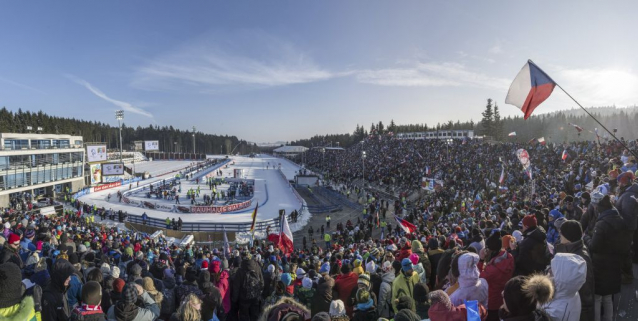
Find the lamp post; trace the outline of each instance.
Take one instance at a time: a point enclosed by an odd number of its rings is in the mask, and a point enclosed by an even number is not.
[[[193,139],[193,154],[195,154],[195,134],[196,128],[197,127],[193,126],[193,131],[192,135]]]
[[[119,132],[120,148],[120,162],[123,163],[122,148],[122,139],[121,122],[123,119],[124,115],[124,111],[122,110],[118,110],[116,111],[115,112],[116,118],[118,121]]]

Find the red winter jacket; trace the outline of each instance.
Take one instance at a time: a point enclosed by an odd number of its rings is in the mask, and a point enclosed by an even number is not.
[[[457,306],[450,306],[450,308],[446,307],[444,303],[438,302],[433,304],[428,311],[428,315],[431,321],[467,321],[467,309],[464,304]],[[482,321],[487,320],[487,312],[484,306],[479,303],[479,314]]]
[[[503,304],[503,298],[501,293],[503,292],[506,282],[512,278],[514,272],[515,264],[513,256],[509,253],[507,251],[501,250],[497,256],[490,260],[490,261],[487,265],[482,261],[478,263],[478,268],[481,272],[479,277],[486,280],[488,284],[488,310],[498,310]]]
[[[411,247],[408,241],[404,247],[400,249],[399,256],[398,254],[397,259],[399,262],[401,261],[405,258],[409,258],[409,257],[412,253]]]
[[[347,315],[352,319],[353,311],[353,307],[345,303],[349,301],[348,300],[353,289],[356,285],[357,287],[358,275],[352,272],[347,273],[349,274],[342,274],[337,276],[333,290],[338,293],[338,299],[344,302],[346,308]]]

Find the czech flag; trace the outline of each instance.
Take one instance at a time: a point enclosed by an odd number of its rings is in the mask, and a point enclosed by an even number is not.
[[[537,140],[540,144],[544,146],[546,143],[544,137],[542,137]]]
[[[289,227],[287,219],[285,215],[281,215],[280,222],[280,234],[270,234],[267,239],[277,245],[280,250],[285,254],[292,253],[294,249],[293,242],[293,235]]]
[[[561,158],[564,162],[568,157],[568,155],[567,150],[564,150],[562,154]]]
[[[431,170],[429,166],[426,166],[425,169],[425,175],[429,175],[431,174]]]
[[[517,135],[516,132],[512,132],[507,135],[510,137],[512,137]]]
[[[416,231],[417,230],[416,226],[410,223],[405,220],[400,218],[397,216],[395,216],[395,218],[401,228],[407,233],[412,233]]]
[[[522,110],[524,114],[524,119],[528,119],[534,110],[550,96],[556,85],[556,83],[529,59],[516,77],[510,87],[505,102],[509,104],[516,106]]]

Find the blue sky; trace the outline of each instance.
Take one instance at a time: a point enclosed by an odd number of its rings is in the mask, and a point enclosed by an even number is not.
[[[509,85],[528,58],[533,60],[585,106],[638,104],[637,36],[634,13],[638,12],[638,2],[630,1],[584,3],[573,1],[504,2],[490,1],[155,1],[6,1],[0,7],[0,105],[13,110],[42,110],[50,114],[115,123],[114,110],[124,108],[126,125],[171,125],[184,129],[194,126],[207,133],[227,134],[257,142],[299,139],[318,134],[351,132],[358,123],[369,127],[371,122],[424,123],[430,125],[451,120],[479,120],[487,98],[495,99],[504,115],[521,115],[521,111],[503,102]],[[547,112],[576,107],[563,93],[557,91],[536,111]]]

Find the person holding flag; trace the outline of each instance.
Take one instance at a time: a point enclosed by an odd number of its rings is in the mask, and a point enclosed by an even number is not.
[[[251,246],[253,245],[254,241],[254,236],[256,221],[257,213],[259,205],[258,201],[252,214],[251,219],[252,221],[250,229],[251,237],[251,243],[250,241]]]

